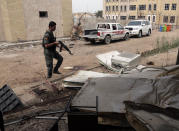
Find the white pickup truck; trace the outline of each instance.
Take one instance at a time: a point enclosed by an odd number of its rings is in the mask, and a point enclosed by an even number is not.
[[[125,26],[125,29],[128,29],[130,33],[130,36],[134,36],[135,35],[139,37],[139,38],[143,36],[144,35],[150,36],[150,35],[152,32],[152,26],[150,22],[151,21],[145,20],[133,20],[129,22],[127,26]]]
[[[89,42],[94,43],[98,41],[102,41],[106,44],[110,44],[112,40],[117,40],[122,39],[127,40],[129,37],[129,31],[130,30],[126,29],[118,23],[100,23],[98,24],[97,25],[97,29],[90,30],[86,30],[85,29],[83,38],[87,41],[91,41]]]

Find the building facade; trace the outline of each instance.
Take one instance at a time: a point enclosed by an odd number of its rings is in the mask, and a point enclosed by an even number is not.
[[[124,24],[128,23],[130,20],[137,19],[146,19],[152,22],[152,24],[158,26],[156,25],[169,24],[176,26],[179,26],[179,0],[104,0],[103,5],[103,13],[104,11],[103,17],[106,19],[114,19],[117,21],[122,22],[120,23]]]
[[[43,38],[44,32],[48,29],[48,25],[49,21],[55,21],[57,24],[57,28],[55,32],[56,37],[69,36],[70,36],[71,33],[73,20],[72,19],[72,0],[55,0],[51,1],[47,0],[0,0],[0,41],[8,41],[12,42],[21,41],[38,40]]]

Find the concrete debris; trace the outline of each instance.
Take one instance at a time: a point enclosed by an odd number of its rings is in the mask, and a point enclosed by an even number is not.
[[[127,119],[132,127],[136,129],[136,131],[178,131],[179,129],[179,116],[177,115],[179,112],[179,110],[171,108],[162,108],[147,104],[142,104],[131,102],[125,102],[126,108],[127,113],[126,114]]]
[[[112,114],[121,114],[125,115],[126,111],[125,106],[123,102],[126,101],[133,101],[137,103],[144,103],[149,104],[160,107],[161,108],[166,108],[170,107],[174,108],[179,109],[179,103],[178,99],[179,95],[175,92],[179,92],[178,84],[179,86],[179,81],[175,79],[174,79],[170,76],[167,77],[163,77],[155,79],[139,78],[135,77],[131,78],[123,77],[107,77],[91,79],[87,81],[87,82],[75,97],[73,101],[72,102],[72,106],[81,106],[85,105],[88,106],[94,106],[95,102],[95,97],[98,96],[99,100],[99,114],[102,114],[102,118],[107,116],[112,117]],[[122,121],[126,121],[124,117],[120,117],[124,119],[117,120],[120,121],[116,126],[121,126],[120,123]],[[88,109],[88,111],[93,111],[92,109]],[[101,120],[101,124],[105,124]],[[123,125],[125,125],[124,122]],[[111,120],[110,123],[111,125]]]
[[[74,87],[78,88],[77,87],[81,88],[89,78],[93,78],[106,77],[116,77],[120,75],[113,74],[109,74],[101,73],[90,71],[81,70],[77,72],[78,73],[70,77],[64,79],[63,82],[63,86],[66,87]]]
[[[128,68],[132,67],[136,67],[140,61],[140,57],[141,58],[139,54],[135,54],[124,52],[120,53],[120,54],[116,56],[112,56],[111,60],[112,64],[113,67],[116,68],[125,68],[130,67]]]
[[[125,52],[111,51],[112,52],[103,53],[105,54],[100,54],[96,56],[100,63],[109,69],[116,72],[120,72],[120,74],[122,70],[123,72],[123,69],[129,68],[133,68],[137,66],[140,60],[140,55],[136,54],[129,53]]]

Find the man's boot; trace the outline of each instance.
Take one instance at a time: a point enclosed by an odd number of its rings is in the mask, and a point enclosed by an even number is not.
[[[52,76],[52,69],[48,69],[48,71],[47,78],[51,78]]]

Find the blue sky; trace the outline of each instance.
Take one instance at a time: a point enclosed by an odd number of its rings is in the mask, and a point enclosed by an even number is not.
[[[103,6],[103,0],[72,0],[73,13],[80,12],[95,12],[99,10],[102,10]]]

